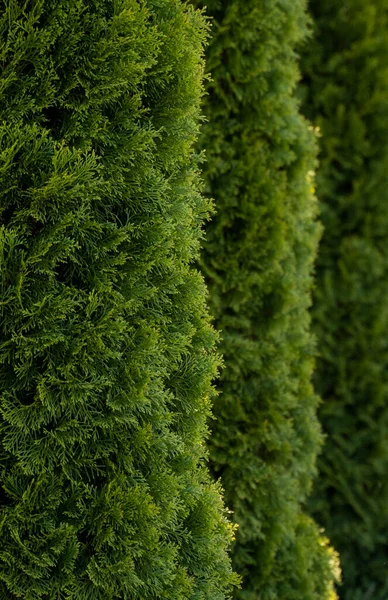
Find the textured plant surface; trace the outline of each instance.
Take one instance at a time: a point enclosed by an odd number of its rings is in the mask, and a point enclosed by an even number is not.
[[[0,598],[97,600],[122,599],[221,600],[228,596],[233,578],[226,550],[232,536],[217,487],[210,482],[204,462],[204,442],[212,379],[219,363],[214,351],[215,336],[206,313],[204,281],[191,264],[197,259],[202,222],[210,207],[198,192],[197,160],[191,147],[196,138],[203,73],[202,50],[205,28],[201,15],[177,0],[37,0],[32,2],[0,1],[0,179],[1,183],[0,278]]]
[[[300,113],[294,95],[298,74],[295,46],[306,34],[305,2],[292,0],[281,1],[234,0],[215,2],[195,2],[201,6],[208,5],[208,12],[213,18],[213,37],[208,54],[207,68],[211,75],[206,104],[207,122],[203,130],[202,143],[208,161],[204,168],[208,194],[215,199],[217,213],[208,230],[202,265],[210,290],[211,310],[222,336],[221,348],[225,361],[220,387],[221,393],[216,402],[210,451],[215,476],[222,478],[228,504],[239,527],[233,554],[235,569],[243,575],[243,588],[235,594],[241,600],[315,600],[333,597],[333,571],[336,567],[336,556],[327,547],[316,525],[304,516],[302,504],[309,490],[321,437],[316,415],[317,399],[310,383],[314,350],[310,332],[309,308],[312,282],[312,264],[315,257],[320,228],[316,221],[316,201],[313,194],[312,179],[316,152],[313,132]]]
[[[347,600],[386,600],[388,596],[388,444],[388,244],[388,0],[349,0],[343,3],[332,0],[315,0],[309,4],[315,21],[315,41],[306,46],[303,62],[304,84],[302,88],[305,114],[321,129],[321,165],[317,179],[317,188],[325,230],[320,249],[313,318],[319,345],[316,386],[324,401],[319,411],[327,440],[319,463],[320,475],[316,485],[312,507],[314,515],[324,526],[341,555],[344,584],[340,595]]]

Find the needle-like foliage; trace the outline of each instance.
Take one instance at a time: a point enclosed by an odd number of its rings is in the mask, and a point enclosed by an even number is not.
[[[326,600],[333,597],[333,568],[336,556],[326,546],[316,525],[303,515],[303,502],[309,492],[321,436],[316,414],[317,400],[310,383],[314,354],[309,315],[313,265],[320,231],[316,218],[317,208],[312,188],[316,149],[313,130],[300,114],[295,95],[298,73],[295,45],[308,33],[304,0],[243,0],[205,1],[195,3],[205,6],[213,19],[213,37],[208,54],[207,68],[212,78],[207,90],[206,111],[207,120],[201,142],[208,158],[204,170],[208,194],[215,199],[216,215],[208,228],[202,265],[210,290],[211,310],[222,336],[221,350],[225,360],[215,412],[210,450],[214,474],[222,479],[228,505],[239,527],[233,554],[235,568],[243,577],[243,588],[235,596],[240,600]]]
[[[214,349],[215,336],[207,314],[203,278],[192,265],[198,256],[201,226],[210,206],[198,191],[197,160],[192,150],[197,134],[203,73],[202,46],[206,31],[202,15],[177,0],[1,0],[0,5],[0,535],[0,598],[6,600],[112,600],[222,600],[229,595],[232,574],[226,551],[232,535],[216,485],[211,484],[204,461],[204,439],[214,376],[218,362]]]
[[[317,390],[323,398],[320,415],[327,440],[319,464],[320,473],[314,493],[313,513],[326,529],[341,555],[344,584],[340,595],[347,600],[387,600],[388,593],[388,303],[388,0],[348,0],[344,3],[333,0],[311,0],[310,7],[315,22],[314,41],[305,47],[303,62],[303,109],[320,129],[320,167],[317,178],[317,191],[320,202],[324,232],[319,254],[313,319],[319,346],[316,380]]]

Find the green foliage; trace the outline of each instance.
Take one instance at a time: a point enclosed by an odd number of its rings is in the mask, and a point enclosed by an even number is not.
[[[217,213],[208,230],[202,265],[210,290],[211,310],[222,336],[221,348],[225,361],[220,387],[222,392],[216,402],[210,452],[215,475],[222,477],[227,502],[239,527],[233,555],[235,569],[244,576],[243,589],[235,594],[241,600],[327,599],[332,597],[332,556],[319,540],[319,532],[315,524],[297,525],[305,521],[302,504],[309,491],[321,435],[316,416],[317,400],[310,383],[314,350],[310,332],[309,308],[312,282],[312,270],[320,229],[316,220],[317,209],[312,187],[312,171],[315,166],[315,143],[313,131],[300,114],[294,94],[298,73],[295,46],[306,34],[307,28],[304,2],[292,0],[258,2],[254,0],[230,0],[222,2],[208,2],[209,13],[213,16],[213,38],[208,54],[207,68],[211,74],[205,111],[208,121],[203,130],[202,145],[206,149],[207,161],[204,170],[208,194],[215,199]]]
[[[349,0],[344,3],[333,0],[313,0],[311,9],[315,22],[315,41],[306,47],[303,61],[304,83],[302,88],[305,112],[321,130],[321,166],[316,180],[325,230],[319,255],[317,289],[315,294],[314,325],[319,341],[319,358],[316,377],[317,390],[323,398],[320,414],[327,439],[319,464],[320,476],[314,494],[313,511],[340,552],[344,575],[343,597],[347,600],[386,600],[388,596],[387,564],[388,560],[388,310],[387,306],[388,284],[388,6],[387,0]]]
[[[204,464],[204,439],[217,357],[214,351],[215,336],[207,315],[203,278],[191,264],[197,259],[202,222],[210,207],[198,191],[197,159],[191,150],[197,134],[203,73],[202,44],[207,30],[200,14],[177,0],[37,0],[33,2],[2,0],[0,4],[0,178],[1,182],[0,277],[0,598],[99,600],[121,599],[222,600],[228,595],[233,577],[226,553],[232,534],[216,485],[212,484]]]
[[[340,580],[339,558],[336,552],[330,547],[327,539],[322,536],[314,521],[305,515],[301,514],[297,522],[294,539],[284,544],[280,550],[271,577],[277,583],[273,586],[276,592],[269,598],[292,600],[315,600],[321,598],[334,600],[338,598],[335,591],[334,582]]]

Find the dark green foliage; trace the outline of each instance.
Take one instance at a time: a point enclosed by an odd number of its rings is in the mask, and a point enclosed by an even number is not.
[[[319,464],[320,476],[314,494],[313,511],[340,552],[344,578],[343,597],[347,600],[387,600],[388,593],[388,310],[388,0],[348,0],[344,3],[333,0],[313,0],[310,7],[315,21],[315,41],[306,47],[303,63],[304,75],[304,111],[321,129],[321,166],[316,180],[325,230],[319,255],[317,288],[315,296],[314,323],[319,342],[319,358],[316,377],[317,390],[323,398],[320,414],[327,439]]]
[[[213,79],[209,86],[202,142],[208,161],[204,169],[208,194],[215,199],[217,213],[208,230],[202,265],[210,289],[212,313],[223,337],[221,348],[225,361],[220,388],[222,393],[217,400],[210,450],[214,474],[222,477],[227,502],[239,526],[234,553],[234,566],[244,579],[243,588],[235,597],[246,600],[325,600],[332,595],[332,557],[320,543],[318,527],[303,516],[302,504],[309,490],[321,437],[316,415],[317,399],[310,383],[314,349],[310,334],[309,308],[312,281],[311,275],[320,229],[316,221],[316,204],[312,188],[312,170],[315,165],[314,133],[299,113],[294,91],[299,76],[294,47],[306,33],[305,2],[292,0],[281,1],[231,0],[208,3],[209,12],[213,17],[213,39],[209,50],[207,67]]]
[[[214,352],[215,336],[206,313],[204,281],[191,264],[197,259],[202,221],[209,207],[198,191],[196,159],[191,148],[196,137],[203,74],[202,45],[205,33],[203,17],[177,0],[41,0],[29,1],[0,0],[0,142],[1,218],[0,241],[1,282],[0,297],[0,599],[148,600],[224,600],[233,578],[225,551],[232,535],[216,485],[211,484],[204,463],[203,443],[217,358]]]

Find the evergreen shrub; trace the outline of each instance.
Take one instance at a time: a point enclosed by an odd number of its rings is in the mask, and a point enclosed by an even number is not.
[[[243,577],[243,587],[235,596],[242,600],[326,600],[333,597],[335,554],[328,550],[317,526],[303,514],[303,503],[310,488],[321,435],[316,415],[317,399],[310,383],[314,352],[309,314],[313,266],[320,230],[316,217],[317,208],[312,186],[316,152],[315,137],[312,129],[300,114],[294,92],[298,79],[296,44],[308,33],[305,3],[301,0],[229,0],[222,2],[196,1],[213,17],[213,37],[208,54],[207,69],[211,75],[205,109],[207,119],[200,142],[208,157],[204,170],[207,194],[215,199],[216,215],[208,228],[202,265],[210,290],[211,311],[222,336],[221,349],[225,362],[220,385],[221,394],[216,401],[210,452],[214,474],[222,479],[227,502],[239,527],[233,553],[234,567]]]
[[[386,600],[388,596],[388,444],[388,144],[388,0],[349,0],[343,3],[332,0],[314,0],[309,4],[315,23],[315,41],[306,46],[303,58],[303,109],[320,129],[320,167],[317,178],[317,191],[320,202],[324,231],[317,267],[317,287],[314,299],[313,323],[319,342],[319,356],[316,375],[316,388],[323,400],[319,413],[326,436],[324,450],[318,464],[320,472],[311,504],[313,513],[325,528],[341,556],[344,583],[341,594],[345,600]]]
[[[207,29],[201,14],[177,0],[37,0],[33,2],[2,0],[0,4],[0,219],[0,332],[0,599],[149,600],[221,600],[228,596],[233,577],[226,551],[233,534],[216,485],[211,482],[205,463],[204,439],[218,359],[214,349],[215,337],[206,309],[204,281],[193,264],[197,259],[202,224],[210,205],[199,193],[197,158],[192,148],[197,136],[203,73],[202,46]]]

